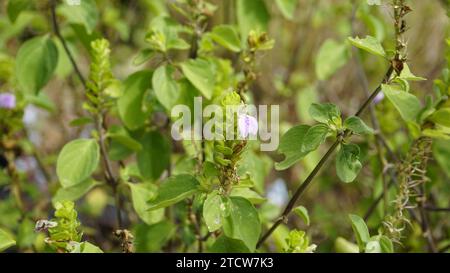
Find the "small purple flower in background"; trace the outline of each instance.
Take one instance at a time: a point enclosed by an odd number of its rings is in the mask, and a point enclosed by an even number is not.
[[[245,114],[240,114],[238,118],[238,129],[241,137],[246,138],[250,135],[255,135],[256,137],[258,130],[258,123],[256,119],[252,116]]]
[[[383,92],[379,92],[375,97],[373,101],[375,105],[376,104],[377,104],[381,102],[384,98],[385,97]]]
[[[0,108],[11,109],[15,108],[16,106],[16,98],[14,94],[10,93],[1,93],[0,96]]]
[[[289,199],[289,195],[286,183],[283,179],[279,178],[277,178],[273,183],[268,186],[267,192],[267,196],[268,202],[275,205],[279,207],[284,207],[287,203]]]

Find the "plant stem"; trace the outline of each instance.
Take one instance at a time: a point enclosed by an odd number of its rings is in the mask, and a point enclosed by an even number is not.
[[[450,208],[444,208],[436,207],[428,206],[424,206],[424,209],[431,212],[450,212]]]
[[[109,157],[104,139],[105,139],[104,130],[104,121],[103,114],[99,113],[96,120],[95,124],[99,135],[99,142],[101,157],[103,162],[104,168],[104,175],[107,182],[112,188],[115,200],[116,208],[116,215],[117,219],[118,229],[122,229],[123,225],[122,221],[121,212],[120,195],[118,191],[118,182],[114,175],[112,168],[112,164]]]
[[[259,248],[281,223],[287,221],[287,217],[290,213],[294,207],[299,198],[313,180],[317,174],[321,169],[339,145],[342,139],[338,138],[332,145],[321,159],[313,170],[299,187],[291,198],[288,204],[282,214],[278,219],[272,226],[261,238],[258,242],[256,247]],[[394,70],[391,64],[382,81],[382,84],[379,85],[366,100],[358,110],[354,116],[360,116],[381,90],[381,86],[389,80]],[[345,131],[344,136],[349,135],[350,131]]]
[[[199,219],[197,215],[193,210],[192,208],[193,204],[193,200],[189,199],[187,201],[187,210],[188,216],[190,221],[194,227],[198,244],[198,252],[201,253],[203,252],[203,238],[201,234],[201,227]]]
[[[56,10],[57,2],[56,0],[52,0],[51,3],[51,16],[53,28],[55,34],[60,41],[73,67],[76,74],[83,85],[86,89],[86,81],[80,70],[77,65],[73,56],[67,44],[60,31],[60,29],[57,21]]]

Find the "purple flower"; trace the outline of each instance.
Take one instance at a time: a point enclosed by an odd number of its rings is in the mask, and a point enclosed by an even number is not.
[[[381,102],[384,98],[385,97],[383,92],[379,92],[375,97],[373,100],[374,104],[377,104]]]
[[[0,96],[0,108],[11,109],[15,108],[16,106],[16,98],[14,94],[10,93],[1,93]]]
[[[258,123],[256,119],[252,116],[245,114],[240,114],[238,118],[238,127],[239,133],[241,137],[246,138],[250,135],[255,135],[256,137],[258,130]]]

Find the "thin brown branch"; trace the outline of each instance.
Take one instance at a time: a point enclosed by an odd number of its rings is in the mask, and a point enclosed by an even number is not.
[[[53,28],[55,34],[60,41],[73,67],[76,74],[83,85],[86,89],[86,81],[79,68],[67,44],[67,43],[61,33],[60,30],[57,20],[56,10],[57,2],[56,0],[52,0],[51,3],[51,16]]]
[[[450,208],[432,207],[434,206],[424,206],[424,209],[431,212],[450,212]]]
[[[105,142],[104,125],[104,121],[103,114],[99,113],[95,122],[96,128],[98,132],[100,151],[102,160],[104,167],[104,175],[107,182],[112,188],[115,200],[116,208],[116,215],[117,219],[118,229],[123,229],[123,224],[121,214],[121,208],[120,195],[118,191],[118,182],[114,175],[111,161],[109,157]]]

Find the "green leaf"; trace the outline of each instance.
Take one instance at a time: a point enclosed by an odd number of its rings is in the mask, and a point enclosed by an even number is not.
[[[237,187],[233,188],[230,194],[230,196],[237,196],[242,197],[248,200],[253,204],[260,204],[266,201],[266,198],[264,198],[260,195],[254,191],[248,188],[240,188]]]
[[[442,125],[440,126],[450,127],[450,108],[442,108],[433,113],[429,118],[432,121],[437,124]]]
[[[250,251],[242,240],[234,239],[230,238],[226,236],[222,235],[216,240],[209,250],[209,252],[216,253],[249,253]]]
[[[190,175],[182,174],[184,175],[173,176],[168,178],[159,188],[157,198],[149,202],[149,210],[153,210],[166,207],[179,202],[184,199],[198,192],[200,184],[196,178]]]
[[[279,153],[285,154],[285,159],[281,162],[274,163],[277,170],[284,170],[288,168],[306,156],[308,153],[302,151],[302,147],[305,136],[310,127],[311,126],[305,125],[300,125],[290,129],[281,137],[280,144],[278,149]]]
[[[16,61],[16,75],[19,83],[26,93],[36,94],[45,86],[52,76],[58,63],[58,51],[56,46],[49,36],[40,36],[27,41],[21,46],[17,54]]]
[[[318,53],[315,64],[315,69],[317,77],[321,80],[326,80],[331,76],[340,68],[345,65],[349,58],[347,47],[345,43],[339,43],[332,39],[327,39],[322,45]]]
[[[237,0],[236,5],[237,11],[237,18],[242,40],[246,41],[248,35],[252,30],[259,31],[266,31],[270,19],[270,15],[263,0]]]
[[[143,126],[148,117],[147,113],[144,111],[143,107],[144,95],[147,90],[150,89],[151,85],[152,72],[148,71],[140,71],[131,75],[125,80],[124,85],[124,91],[122,97],[121,96],[117,102],[118,110],[121,118],[123,122],[128,129],[133,130],[137,129]]]
[[[225,207],[222,196],[215,191],[208,195],[203,205],[203,217],[209,232],[213,232],[221,228],[223,224],[223,219]]]
[[[369,241],[370,237],[370,235],[367,227],[363,219],[357,215],[349,214],[349,217],[351,221],[352,228],[354,232],[360,251],[362,252],[365,250],[365,246],[368,241]]]
[[[371,238],[367,243],[365,247],[364,253],[381,253],[381,248],[379,240],[375,238]]]
[[[324,124],[319,124],[309,128],[306,134],[302,143],[301,151],[305,153],[308,153],[317,149],[325,140],[330,130],[328,126]]]
[[[305,224],[309,226],[310,224],[310,220],[309,216],[308,211],[304,206],[299,206],[293,209],[294,213],[300,217],[305,223]]]
[[[211,36],[214,41],[215,42],[224,47],[234,52],[240,52],[241,50],[241,42],[237,33],[233,27],[229,25],[221,25],[214,27],[211,33]]]
[[[156,131],[146,133],[140,140],[142,146],[142,150],[137,153],[137,161],[139,169],[143,177],[154,180],[158,179],[166,168],[170,165],[170,150],[171,150],[169,141],[160,133]]]
[[[0,227],[0,252],[1,252],[12,246],[13,246],[17,243],[16,242],[11,235],[2,229]]]
[[[133,207],[140,219],[149,225],[154,224],[161,221],[164,217],[164,209],[161,209],[149,211],[149,207],[147,203],[149,199],[150,200],[156,198],[156,188],[154,185],[141,183],[137,184],[133,183],[126,183],[130,187]]]
[[[297,6],[298,0],[277,0],[275,1],[279,9],[283,15],[286,19],[293,20],[294,18],[295,10]]]
[[[379,241],[382,253],[394,253],[394,247],[392,241],[386,236],[382,235],[381,237],[380,235]]]
[[[340,118],[341,114],[339,109],[336,105],[329,103],[325,103],[321,104],[317,103],[313,103],[310,107],[309,109],[309,113],[312,118],[318,122],[328,124],[334,120]]]
[[[348,183],[354,181],[362,167],[362,165],[359,159],[360,150],[357,144],[342,144],[336,158],[336,169],[337,175],[343,182]]]
[[[146,62],[152,58],[155,54],[156,53],[154,50],[150,49],[143,49],[137,54],[133,60],[133,65],[138,66]]]
[[[419,99],[415,96],[402,90],[398,86],[388,85],[382,85],[382,91],[399,112],[401,116],[405,121],[409,121],[414,122],[418,116],[421,110],[421,105]]]
[[[335,241],[335,249],[336,253],[359,253],[359,246],[341,237],[338,237]]]
[[[173,235],[176,229],[171,222],[164,220],[160,222],[152,225],[140,224],[136,225],[132,235],[135,235],[134,244],[136,252],[144,252],[144,253],[161,251],[161,249],[166,243]]]
[[[95,121],[90,117],[82,117],[72,120],[69,124],[69,125],[75,127],[82,126],[93,123]]]
[[[373,129],[372,129],[365,124],[363,120],[358,117],[354,116],[351,116],[344,121],[344,127],[347,129],[351,130],[353,133],[358,134],[374,134]]]
[[[142,146],[141,143],[140,143],[130,136],[126,129],[122,127],[116,125],[112,125],[114,126],[109,127],[106,136],[110,138],[111,138],[112,142],[116,142],[131,150],[135,152],[138,152],[142,150]]]
[[[30,103],[36,106],[46,110],[52,113],[56,113],[56,107],[55,103],[44,93],[42,92],[36,95],[32,94],[25,94],[25,99],[27,103]]]
[[[91,34],[94,30],[96,26],[99,19],[99,14],[97,9],[96,0],[82,0],[79,5],[69,5],[66,0],[58,9],[58,12],[64,16],[69,23],[74,24],[79,24],[84,26],[88,34]]]
[[[104,253],[99,247],[92,244],[86,241],[81,243],[76,243],[73,250],[69,253]]]
[[[386,58],[386,53],[383,47],[379,41],[375,38],[371,36],[367,36],[363,39],[362,39],[358,37],[354,38],[350,37],[348,39],[352,45],[353,45],[358,48],[362,49],[370,53]]]
[[[161,104],[170,112],[172,108],[176,103],[180,94],[179,93],[179,88],[177,83],[173,77],[174,68],[170,65],[165,66],[160,66],[154,73],[152,79],[152,86],[155,91],[156,97]]]
[[[405,62],[403,65],[403,68],[400,74],[399,78],[409,81],[425,81],[426,79],[426,78],[415,76],[411,71],[409,67]]]
[[[7,6],[7,13],[10,21],[14,24],[22,11],[26,10],[32,6],[32,0],[9,0]]]
[[[66,144],[63,148],[58,157],[56,165],[56,171],[61,185],[65,188],[75,185],[84,181],[95,171],[98,165],[100,157],[98,143],[93,139],[77,139]]]
[[[213,70],[211,65],[208,61],[201,59],[191,59],[187,61],[182,63],[181,66],[183,73],[186,77],[203,95],[207,100],[211,99],[213,92],[215,84],[215,80]]]
[[[249,249],[250,251],[254,251],[261,232],[261,225],[258,213],[254,207],[249,201],[244,198],[240,197],[229,197],[230,205],[230,212],[229,216],[225,219],[223,227],[225,235],[231,238],[242,240]]]
[[[84,181],[71,186],[65,188],[63,187],[59,189],[58,190],[52,199],[52,203],[55,205],[57,202],[68,201],[73,201],[77,200],[87,193],[88,192],[94,187],[97,185],[96,181],[90,178],[89,178]]]

